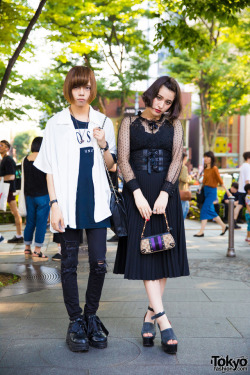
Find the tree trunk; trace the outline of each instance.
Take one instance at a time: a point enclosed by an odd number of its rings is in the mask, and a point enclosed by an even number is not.
[[[201,87],[200,90],[200,95],[199,93],[200,98],[201,114],[201,119],[203,134],[204,148],[204,152],[205,152],[209,150],[209,136],[207,124],[207,120],[205,115],[206,109],[206,104],[204,96],[204,93],[201,92]]]
[[[98,104],[98,106],[101,112],[106,115],[106,110],[104,102],[101,96],[102,95],[97,94]]]
[[[25,31],[21,40],[13,55],[10,59],[7,66],[6,70],[0,85],[0,101],[1,101],[8,82],[12,69],[21,52],[25,45],[31,31],[33,27],[37,21],[42,11],[42,9],[45,4],[47,0],[41,0],[39,5],[36,11],[27,28]]]

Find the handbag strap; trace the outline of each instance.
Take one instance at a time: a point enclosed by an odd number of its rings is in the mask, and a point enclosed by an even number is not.
[[[170,232],[170,227],[169,229],[168,221],[166,215],[166,213],[162,214],[164,215],[166,223],[167,231]],[[143,229],[141,236],[142,239],[143,237],[146,226],[147,222],[146,218],[145,221]]]
[[[112,188],[112,192],[114,193],[115,197],[116,203],[119,203],[119,199],[116,193],[115,188],[112,181],[107,165],[104,157],[104,152],[100,147],[99,145],[99,147],[103,160],[105,169],[108,177],[109,183]],[[106,115],[103,123],[101,128],[100,126],[100,129],[103,129],[104,127],[105,122],[106,122],[107,117]]]

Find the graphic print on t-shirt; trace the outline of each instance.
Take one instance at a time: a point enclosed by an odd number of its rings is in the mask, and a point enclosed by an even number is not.
[[[75,128],[76,136],[76,138],[80,147],[80,148],[93,147],[92,140],[93,132],[91,135],[91,131],[87,128],[84,129],[80,128],[81,129]]]

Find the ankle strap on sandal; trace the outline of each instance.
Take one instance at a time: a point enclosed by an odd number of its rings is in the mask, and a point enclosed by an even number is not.
[[[165,311],[161,312],[151,317],[152,320],[156,319],[164,315],[165,313]]]
[[[154,312],[153,307],[152,309],[149,305],[148,308],[148,310],[152,312]]]

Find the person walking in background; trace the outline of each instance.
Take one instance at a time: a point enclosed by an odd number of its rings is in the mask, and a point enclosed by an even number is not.
[[[237,229],[241,227],[236,224],[236,222],[240,211],[245,205],[245,198],[246,194],[245,189],[244,190],[245,185],[250,183],[250,151],[243,153],[244,162],[240,168],[239,183],[239,190],[238,188],[239,196],[239,202],[236,208],[235,207],[234,216],[235,224],[238,228]]]
[[[191,197],[191,193],[189,189],[189,182],[191,179],[191,178],[188,173],[188,169],[186,165],[188,158],[186,153],[183,153],[183,158],[182,167],[179,178],[179,185],[180,195],[183,191],[183,201],[181,195],[181,200],[183,215],[184,220],[186,219],[189,209],[189,201],[187,196],[185,197],[186,192],[190,192],[190,199]]]
[[[155,328],[155,321],[159,324],[161,335],[162,346],[167,353],[177,353],[177,339],[165,312],[162,299],[167,279],[189,275],[183,215],[178,186],[179,174],[182,166],[183,144],[183,131],[181,123],[178,119],[181,111],[181,97],[179,85],[172,77],[164,76],[155,81],[142,96],[146,107],[143,113],[139,112],[137,116],[123,118],[118,135],[118,164],[124,178],[123,193],[127,209],[128,221],[128,236],[119,238],[117,253],[115,262],[114,273],[123,274],[126,279],[143,280],[150,304],[144,317],[141,333],[144,346],[153,346],[156,333]],[[140,244],[143,228],[145,229],[145,237],[167,232],[164,215],[166,215],[175,240],[175,247],[170,250],[144,255],[140,251]],[[145,218],[148,222],[145,228]],[[160,242],[156,246],[161,247]]]
[[[239,203],[239,199],[238,184],[237,182],[233,182],[229,191],[234,197],[235,198],[234,203],[234,207],[235,205],[234,212]],[[227,223],[228,221],[228,206],[229,202],[228,197],[226,192],[222,201],[223,202],[225,206],[225,217],[224,222]],[[241,227],[237,225],[236,220],[234,223],[234,229],[238,229]]]
[[[245,199],[246,211],[245,216],[247,224],[247,235],[246,240],[250,245],[250,183],[246,184],[245,187],[244,186],[246,194]]]
[[[48,216],[50,211],[48,190],[47,187],[46,174],[42,172],[34,166],[34,162],[36,159],[40,149],[43,137],[35,137],[31,145],[31,154],[26,157],[23,161],[24,181],[24,190],[27,214],[26,221],[26,226],[24,232],[25,254],[26,259],[32,257],[33,261],[47,261],[48,257],[41,252],[41,247],[43,246],[47,225]],[[31,247],[33,241],[34,231],[35,233],[35,239],[34,244],[35,248],[32,254]]]
[[[15,219],[16,231],[16,235],[12,238],[7,241],[9,243],[23,243],[22,228],[22,219],[18,211],[15,197],[13,193],[16,191],[15,183],[15,179],[16,165],[14,161],[8,154],[11,147],[8,141],[2,140],[0,143],[0,154],[2,159],[0,166],[0,177],[4,177],[4,182],[10,183],[9,193],[7,201],[9,205],[11,212]]]
[[[214,155],[212,151],[204,152],[204,170],[203,183],[205,198],[205,200],[202,206],[200,214],[201,225],[201,229],[198,233],[193,236],[196,237],[204,237],[204,231],[208,220],[212,219],[221,226],[222,230],[220,235],[224,235],[229,228],[223,222],[220,217],[216,212],[214,207],[214,203],[217,199],[217,187],[219,183],[226,191],[228,197],[232,195],[226,188],[220,175],[218,169],[215,165],[215,159]]]
[[[75,66],[68,73],[65,80],[63,89],[64,95],[70,106],[53,116],[47,123],[41,149],[34,165],[47,174],[47,179],[51,209],[51,224],[54,231],[59,232],[61,247],[61,276],[64,300],[70,321],[67,332],[66,341],[71,351],[89,351],[89,345],[99,348],[106,348],[108,332],[96,313],[98,309],[106,272],[106,245],[107,229],[110,225],[110,201],[111,193],[103,161],[103,156],[109,170],[114,165],[116,152],[115,135],[112,121],[93,109],[89,104],[95,99],[97,87],[94,73],[90,68],[82,66]],[[77,272],[79,245],[82,229],[86,230],[88,245],[90,269],[83,316],[79,300],[77,277]]]

